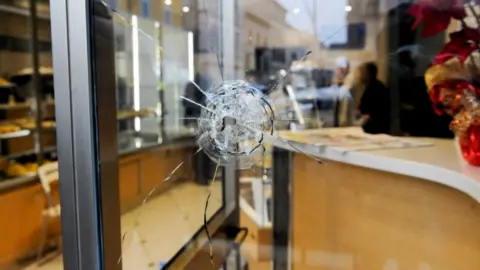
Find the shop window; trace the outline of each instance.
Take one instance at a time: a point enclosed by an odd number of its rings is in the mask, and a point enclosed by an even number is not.
[[[173,16],[171,8],[168,6],[164,6],[164,23],[167,25],[172,25],[173,21]]]

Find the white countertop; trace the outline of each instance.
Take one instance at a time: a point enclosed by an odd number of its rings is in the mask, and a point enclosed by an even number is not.
[[[475,167],[468,164],[462,158],[457,150],[455,141],[450,139],[418,138],[410,138],[414,140],[432,143],[434,145],[421,147],[377,150],[344,150],[330,146],[324,146],[318,145],[310,139],[308,144],[299,142],[292,143],[296,149],[278,139],[272,141],[272,144],[278,147],[298,152],[298,149],[308,154],[321,159],[326,159],[326,163],[330,160],[383,171],[410,176],[445,185],[458,190],[468,195],[480,203],[480,167]],[[337,133],[364,133],[358,128],[331,128],[326,129],[291,132],[279,132],[279,136],[285,138],[289,135],[299,136],[316,134],[328,132],[334,135]]]

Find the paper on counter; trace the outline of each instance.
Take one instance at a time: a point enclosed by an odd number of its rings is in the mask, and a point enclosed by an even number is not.
[[[399,137],[395,137],[384,134],[374,135],[357,132],[351,132],[347,133],[345,132],[334,134],[330,132],[326,133],[319,132],[314,134],[289,134],[285,137],[290,140],[317,145],[320,146],[330,147],[344,151],[362,151],[386,149],[409,148],[433,146],[433,143],[415,139]]]

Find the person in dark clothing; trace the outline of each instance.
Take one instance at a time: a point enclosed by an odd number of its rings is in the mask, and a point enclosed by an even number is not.
[[[454,119],[448,114],[439,115],[434,112],[432,103],[429,97],[425,80],[423,76],[416,76],[408,80],[404,80],[402,89],[403,93],[403,103],[409,105],[409,107],[403,106],[400,116],[401,118],[401,130],[410,136],[419,137],[454,138],[454,133],[450,130],[449,123]]]
[[[210,88],[212,81],[208,71],[208,67],[205,63],[200,65],[199,71],[195,75],[194,81],[202,90],[206,91]],[[204,106],[205,102],[205,97],[203,93],[190,81],[185,88],[185,97]],[[196,118],[200,117],[201,107],[185,100],[182,100],[185,111],[185,118]],[[196,120],[190,119],[185,119],[185,125],[191,125],[196,123]]]
[[[364,65],[361,79],[365,85],[365,90],[361,98],[359,108],[358,108],[363,120],[363,125],[362,125],[364,132],[372,134],[378,134],[382,133],[386,134],[390,134],[390,126],[391,104],[389,91],[383,83],[377,79],[377,67],[375,63],[370,62],[365,64]]]

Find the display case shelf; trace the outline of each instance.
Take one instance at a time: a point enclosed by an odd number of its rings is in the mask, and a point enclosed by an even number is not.
[[[32,173],[32,174],[14,178],[9,178],[1,180],[0,181],[0,191],[8,190],[12,188],[14,188],[23,184],[30,183],[33,181],[35,181],[38,177],[36,173]]]
[[[28,102],[22,102],[20,103],[15,103],[11,104],[5,103],[4,104],[0,103],[0,110],[24,110],[31,109],[32,104]],[[42,105],[51,106],[55,106],[55,101],[53,100],[51,101],[46,101],[42,102]]]
[[[3,134],[0,134],[0,140],[6,140],[10,139],[23,137],[28,136],[31,134],[31,130],[26,129],[22,129],[17,131]]]
[[[117,120],[124,120],[131,119],[140,118],[157,117],[157,114],[154,109],[144,109],[140,110],[119,110],[117,113]]]
[[[30,104],[28,103],[17,103],[13,104],[0,104],[0,110],[17,110],[26,109],[30,109]]]
[[[12,6],[1,4],[0,5],[0,12],[12,14],[29,17],[30,16],[30,12],[29,9]],[[41,13],[38,13],[37,16],[38,19],[46,20],[50,20],[50,19],[49,15]]]
[[[15,153],[10,155],[4,156],[5,159],[15,159],[19,158],[23,156],[37,154],[39,153],[36,150],[32,149],[32,150]],[[43,149],[44,153],[47,153],[52,152],[57,150],[56,146],[49,146],[51,147],[46,147]]]

